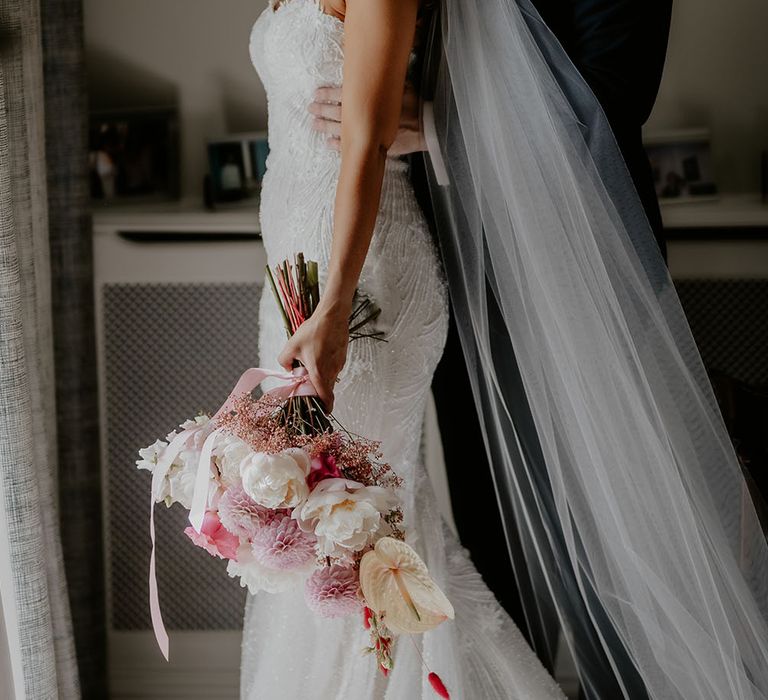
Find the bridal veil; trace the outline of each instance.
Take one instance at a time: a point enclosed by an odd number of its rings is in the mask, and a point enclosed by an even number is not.
[[[596,98],[528,0],[443,0],[436,26],[439,38],[430,58],[435,69],[433,154],[444,161],[448,182],[431,171],[436,220],[462,343],[469,367],[511,551],[524,555],[526,566],[516,568],[535,648],[544,658],[553,653],[550,618],[559,618],[589,698],[768,699],[768,547],[696,346],[618,147]]]

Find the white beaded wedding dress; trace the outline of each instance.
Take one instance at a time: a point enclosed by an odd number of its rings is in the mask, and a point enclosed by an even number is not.
[[[377,669],[374,658],[360,653],[369,641],[360,616],[331,620],[319,618],[304,605],[302,588],[282,593],[249,595],[245,614],[240,696],[249,700],[374,700],[411,700],[435,697],[419,658],[441,676],[454,698],[470,700],[547,700],[564,697],[484,583],[441,516],[420,456],[423,418],[432,375],[441,354],[447,330],[447,294],[435,247],[412,190],[405,162],[392,158],[387,161],[377,225],[358,288],[383,309],[376,328],[385,332],[388,343],[363,338],[350,343],[348,359],[336,389],[335,415],[350,431],[381,442],[386,459],[404,480],[403,497],[407,536],[455,607],[455,619],[424,635],[397,639],[394,655],[395,668],[386,679]],[[322,282],[330,254],[334,197],[341,156],[328,148],[323,137],[312,130],[308,106],[317,87],[342,83],[344,24],[321,10],[314,0],[288,0],[275,9],[268,6],[252,27],[250,55],[268,93],[270,151],[261,197],[261,230],[269,262],[272,266],[300,251],[319,262]],[[260,302],[260,365],[273,367],[286,337],[275,302],[267,291]],[[477,503],[478,518],[496,503]],[[472,464],[467,465],[467,480],[472,478]]]

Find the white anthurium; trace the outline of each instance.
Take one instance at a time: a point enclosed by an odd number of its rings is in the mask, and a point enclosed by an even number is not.
[[[453,606],[431,577],[425,564],[412,547],[401,541],[388,536],[377,541],[373,549],[362,557],[359,574],[361,590],[369,607],[382,617],[385,624],[395,634],[421,633],[433,629],[446,620],[454,617]]]

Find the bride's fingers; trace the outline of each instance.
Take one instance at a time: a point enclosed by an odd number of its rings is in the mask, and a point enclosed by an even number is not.
[[[280,366],[287,370],[292,370],[294,360],[299,359],[297,353],[294,348],[292,343],[289,341],[284,347],[277,359]]]
[[[327,135],[333,137],[339,138],[341,135],[341,125],[340,123],[316,117],[312,121],[312,128],[316,131]]]
[[[319,87],[314,94],[314,100],[317,102],[333,103],[340,104],[342,100],[342,89],[339,87]]]
[[[310,113],[322,119],[339,123],[341,122],[341,107],[340,105],[317,102],[310,103],[308,110]]]
[[[319,372],[315,365],[310,363],[306,367],[309,375],[309,379],[316,391],[318,397],[322,402],[325,408],[328,412],[332,411],[334,401],[333,384],[328,382]]]

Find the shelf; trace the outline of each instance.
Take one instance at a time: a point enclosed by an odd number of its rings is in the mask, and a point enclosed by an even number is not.
[[[198,200],[187,201],[105,206],[92,208],[94,231],[119,229],[133,232],[142,231],[163,233],[174,232],[184,235],[204,234],[215,235],[247,234],[258,235],[260,231],[258,211],[258,202],[250,202],[246,205],[235,207],[229,207],[215,211],[206,210]]]
[[[723,195],[718,200],[702,202],[690,202],[662,203],[661,208],[665,227],[674,237],[676,229],[687,238],[684,229],[718,229],[722,230],[733,229],[754,229],[756,234],[762,229],[762,235],[768,236],[768,206],[762,202],[759,195]],[[734,232],[737,238],[742,232]]]
[[[235,208],[227,208],[215,211],[206,210],[199,201],[182,201],[93,208],[94,228],[119,228],[134,231],[178,231],[191,234],[196,232],[212,234],[221,233],[245,233],[258,234],[260,230],[257,201]],[[670,238],[713,237],[768,237],[768,205],[762,203],[759,195],[725,195],[716,201],[696,202],[662,203],[662,217]]]

